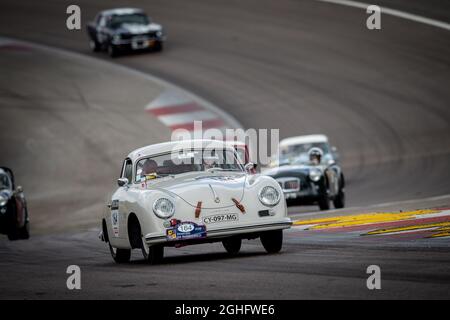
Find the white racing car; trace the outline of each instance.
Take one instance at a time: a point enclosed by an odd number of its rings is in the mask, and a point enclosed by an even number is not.
[[[282,190],[278,183],[272,178],[267,176],[247,174],[255,167],[251,162],[243,165],[235,149],[227,143],[213,140],[190,140],[151,145],[131,152],[124,161],[117,188],[106,208],[102,221],[101,239],[108,243],[112,257],[117,263],[130,261],[131,249],[141,249],[145,259],[152,263],[156,263],[162,259],[165,245],[178,247],[186,245],[221,241],[229,254],[239,253],[242,239],[252,239],[260,237],[262,243],[267,252],[274,253],[281,251],[283,238],[282,231],[291,226],[292,222],[287,216],[287,209]]]

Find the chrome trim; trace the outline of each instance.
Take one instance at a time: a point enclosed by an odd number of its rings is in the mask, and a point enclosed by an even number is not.
[[[215,203],[220,203],[220,199],[217,195],[214,189],[211,184],[208,184],[213,194],[213,196]]]
[[[258,229],[263,229],[273,227],[279,227],[285,229],[291,227],[293,223],[292,221],[284,221],[282,222],[268,223],[264,224],[252,225],[241,226],[229,228],[218,229],[207,231],[207,238],[214,235],[223,233],[244,230],[248,230],[249,233],[258,232]],[[145,240],[153,242],[153,241],[160,240],[165,242],[167,239],[165,235],[154,236],[150,236],[145,236]],[[242,232],[245,233],[247,232]]]

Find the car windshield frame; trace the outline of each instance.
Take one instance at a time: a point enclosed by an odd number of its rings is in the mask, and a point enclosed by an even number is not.
[[[313,142],[309,143],[301,143],[287,146],[286,148],[291,150],[285,154],[287,155],[282,155],[282,151],[280,151],[279,159],[279,163],[286,163],[298,165],[302,164],[306,164],[309,162],[309,158],[303,161],[301,159],[302,155],[307,155],[309,151],[313,148],[318,148],[322,150],[323,154],[322,160],[325,160],[326,158],[333,157],[330,151],[329,143],[325,142]],[[292,149],[301,147],[300,146],[304,147],[302,152],[297,152]],[[290,154],[292,156],[286,156]],[[310,147],[305,147],[308,146]]]
[[[172,154],[189,153],[201,153],[202,163],[174,164],[174,166],[179,166],[184,165],[193,167],[196,166],[202,170],[189,170],[177,173],[165,173],[156,171],[156,178],[159,178],[169,176],[175,176],[181,174],[192,172],[207,172],[207,170],[222,172],[232,172],[245,173],[244,165],[234,148],[206,148],[202,149],[187,149],[177,150],[155,154],[146,156],[136,159],[133,168],[133,183],[143,183],[141,173],[138,174],[138,166],[142,161],[151,159],[153,160],[158,157],[164,157],[170,155],[164,161],[173,159]],[[225,153],[232,154],[232,163],[215,164],[219,166],[214,166],[205,169],[205,152],[207,153],[213,151],[213,150],[222,152],[222,159],[227,159]],[[235,166],[235,168],[224,168],[220,166]],[[149,175],[152,173],[148,173],[145,175]],[[190,157],[186,157],[187,160]]]
[[[121,25],[126,24],[131,24],[146,25],[150,24],[150,20],[148,16],[146,14],[142,13],[129,13],[125,14],[115,14],[110,16],[107,22],[108,27],[112,28],[113,29],[117,29],[121,27]],[[136,21],[125,21],[126,17],[131,17],[133,16],[138,17],[136,16],[143,17],[141,21],[134,20]]]
[[[0,176],[0,190],[9,190],[13,187],[12,186],[10,179],[7,174],[1,173]],[[6,180],[7,184],[4,183]]]

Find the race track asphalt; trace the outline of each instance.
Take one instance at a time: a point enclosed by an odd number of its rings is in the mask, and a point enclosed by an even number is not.
[[[314,1],[201,1],[160,0],[145,4],[130,0],[127,5],[142,7],[158,22],[164,25],[168,35],[167,45],[161,54],[135,54],[118,58],[114,62],[158,76],[200,95],[234,116],[247,128],[280,128],[280,137],[319,132],[327,134],[340,152],[348,183],[347,194],[349,206],[364,206],[450,194],[450,33],[445,30],[389,16],[382,16],[382,30],[371,31],[366,28],[364,10]],[[287,236],[285,250],[281,255],[266,256],[255,242],[251,242],[239,258],[226,259],[218,245],[182,248],[174,253],[162,266],[148,267],[139,262],[119,267],[111,263],[106,248],[95,240],[95,230],[71,235],[43,235],[25,243],[0,242],[2,255],[10,257],[1,261],[3,297],[98,297],[111,298],[122,297],[167,298],[400,298],[449,298],[449,263],[448,240],[426,241],[426,246],[401,241],[375,246],[342,239],[338,243],[315,241],[315,237],[307,238]],[[0,15],[0,29],[3,35],[16,37],[106,59],[106,55],[89,53],[85,31],[68,31],[65,27],[65,9],[70,2],[45,0],[36,5],[31,2],[3,0]],[[441,19],[448,19],[449,4],[443,1],[421,3],[396,0],[395,7]],[[86,288],[77,293],[65,290],[65,267],[68,263],[86,266]],[[386,265],[386,286],[378,292],[368,291],[365,285],[365,267],[370,264]],[[89,1],[80,1],[84,25],[99,10],[124,4],[113,0]],[[32,276],[29,285],[18,285],[18,280],[28,280],[24,274]],[[291,213],[304,212],[305,208],[294,208]],[[189,284],[192,280],[198,285],[193,288]]]

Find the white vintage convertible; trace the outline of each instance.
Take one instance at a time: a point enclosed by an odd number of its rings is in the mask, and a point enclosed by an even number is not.
[[[283,238],[282,231],[293,224],[287,214],[286,205],[281,187],[273,178],[249,173],[255,166],[251,163],[244,165],[234,147],[228,143],[212,140],[188,140],[151,145],[131,152],[124,161],[117,188],[106,208],[102,221],[101,239],[108,243],[112,257],[118,263],[130,261],[131,249],[141,249],[145,259],[150,263],[157,263],[162,259],[165,246],[179,247],[186,245],[221,241],[229,254],[238,254],[242,239],[253,239],[259,237],[267,252],[274,253],[281,251]]]

